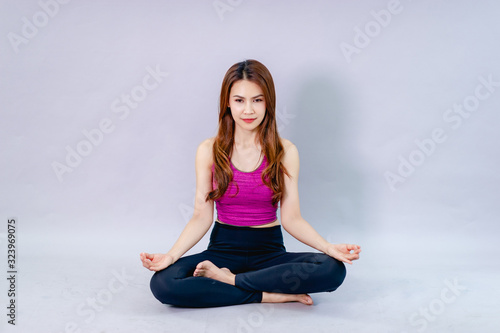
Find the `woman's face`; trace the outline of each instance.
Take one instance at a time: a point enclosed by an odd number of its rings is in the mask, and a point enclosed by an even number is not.
[[[229,108],[230,106],[232,116],[235,122],[235,126],[245,130],[254,131],[261,124],[266,112],[266,106],[263,92],[259,85],[253,82],[246,80],[240,80],[235,82],[232,86],[229,97]]]

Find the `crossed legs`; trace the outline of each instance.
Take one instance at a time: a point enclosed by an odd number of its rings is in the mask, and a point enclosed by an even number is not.
[[[244,267],[245,261],[238,257],[231,258],[220,256],[208,250],[201,253],[181,258],[177,262],[163,270],[155,273],[151,280],[151,289],[156,298],[166,304],[190,307],[203,307],[220,306],[259,302],[299,302],[309,305],[313,304],[312,298],[306,293],[323,292],[330,292],[336,289],[343,281],[345,277],[345,268],[344,264],[324,254],[314,253],[296,253],[284,252],[253,258],[251,267]]]
[[[230,285],[235,286],[235,279],[236,275],[231,272],[227,267],[219,268],[209,260],[205,260],[197,265],[195,270],[193,276],[207,277]],[[299,302],[308,305],[313,305],[313,300],[308,294],[288,294],[272,292],[262,292],[262,303],[274,303],[295,302]]]

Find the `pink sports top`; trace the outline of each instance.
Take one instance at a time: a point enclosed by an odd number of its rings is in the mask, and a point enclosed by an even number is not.
[[[246,172],[236,169],[232,163],[229,164],[233,172],[233,181],[229,184],[227,189],[223,196],[216,200],[217,218],[221,222],[237,226],[254,226],[274,222],[276,219],[277,205],[272,204],[273,191],[262,182],[261,175],[267,164],[267,158],[264,156],[262,163],[257,169],[251,172]],[[213,188],[218,187],[213,177]],[[212,166],[212,171],[214,170],[214,166]]]

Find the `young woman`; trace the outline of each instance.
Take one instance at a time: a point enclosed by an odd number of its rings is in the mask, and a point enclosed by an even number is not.
[[[275,108],[275,91],[272,77],[266,66],[255,60],[246,60],[230,67],[223,80],[220,98],[219,125],[217,136],[206,140],[199,145],[196,156],[196,192],[194,213],[174,245],[166,254],[141,253],[140,257],[144,267],[155,272],[150,283],[152,293],[162,303],[185,307],[213,307],[258,302],[271,302],[276,303],[297,301],[307,305],[314,304],[308,293],[335,291],[344,280],[346,272],[344,264],[359,258],[360,246],[352,244],[331,244],[321,237],[300,214],[298,189],[299,159],[297,148],[289,141],[280,137],[277,131]],[[300,241],[321,252],[287,252],[283,243],[281,227]],[[214,201],[218,212],[207,249],[200,253],[183,257],[208,231],[213,221]],[[276,216],[278,204],[280,202],[281,226]]]

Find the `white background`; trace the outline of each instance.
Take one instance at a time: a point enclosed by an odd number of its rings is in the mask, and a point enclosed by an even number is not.
[[[301,156],[300,190],[302,215],[329,241],[362,244],[362,258],[348,269],[346,302],[350,293],[371,290],[378,312],[370,317],[382,331],[414,331],[421,326],[410,323],[407,318],[438,296],[446,278],[457,279],[468,289],[426,329],[467,329],[458,319],[486,328],[493,327],[492,291],[498,296],[498,288],[484,283],[481,276],[498,275],[499,197],[500,43],[499,4],[494,1],[220,1],[74,1],[61,5],[54,0],[30,1],[5,1],[0,4],[0,107],[0,207],[2,252],[6,253],[6,219],[16,216],[19,275],[18,323],[29,328],[45,323],[47,331],[64,331],[66,321],[82,322],[83,317],[75,312],[76,304],[96,292],[74,282],[77,277],[105,286],[113,269],[127,268],[143,298],[157,306],[147,287],[151,273],[141,268],[139,252],[167,252],[190,217],[195,186],[194,157],[199,142],[216,134],[219,93],[222,79],[230,65],[246,59],[258,59],[270,69],[276,85],[279,133],[296,144]],[[103,134],[71,172],[57,173],[54,164],[67,165],[68,148],[90,147],[84,132],[97,128],[107,118],[114,130]],[[115,112],[124,95],[139,91],[149,68],[166,74],[129,113]],[[372,273],[392,277],[403,269],[426,278],[418,288],[404,285],[410,279],[402,278],[399,286],[384,285],[380,295],[369,286]],[[473,101],[478,90],[485,96],[467,116],[450,122],[450,107]],[[385,175],[389,172],[397,176],[403,161],[419,161],[412,171],[391,186]],[[445,139],[425,154],[415,141],[428,141],[437,127]],[[403,293],[404,308],[390,301],[396,312],[386,312],[383,297]],[[333,328],[337,330],[361,330],[372,321],[353,321]],[[286,234],[288,250],[310,250]],[[99,330],[98,318],[82,327],[83,331]],[[482,79],[496,82],[490,92],[482,86]],[[113,312],[114,302],[101,312],[101,319]],[[189,254],[205,249],[206,237]],[[0,291],[5,303],[7,285]],[[348,55],[345,47],[358,48]],[[332,293],[325,302],[336,302]],[[48,285],[52,275],[59,282]]]

